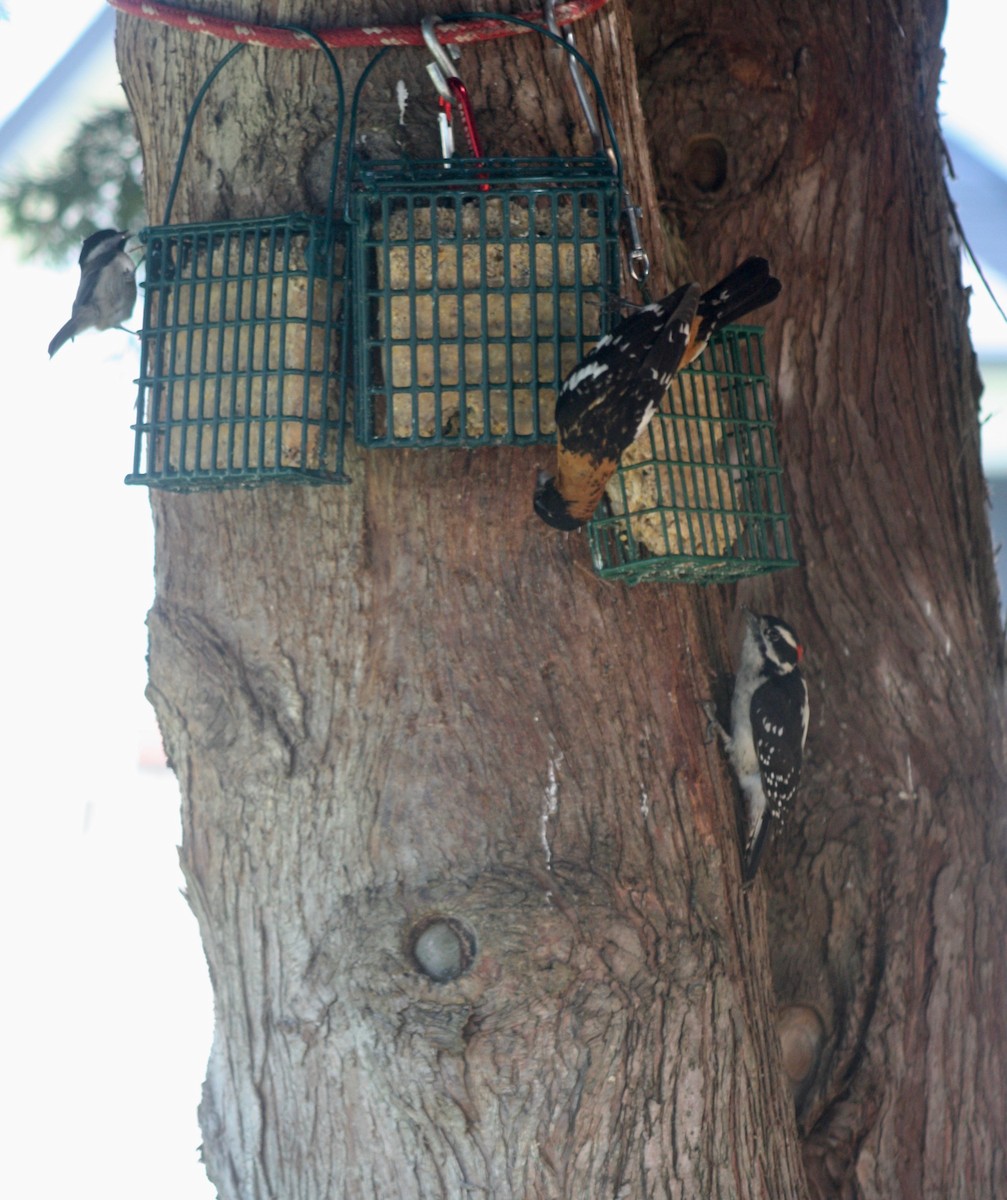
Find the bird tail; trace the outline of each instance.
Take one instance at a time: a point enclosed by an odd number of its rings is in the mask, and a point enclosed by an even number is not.
[[[48,348],[48,354],[50,358],[69,340],[75,336],[76,330],[76,321],[72,318],[68,322],[64,324],[50,342]]]
[[[780,281],[771,275],[767,259],[751,256],[700,297],[693,336],[683,364],[691,361],[702,352],[714,332],[774,300],[781,290]]]
[[[745,845],[742,866],[742,879],[744,886],[750,884],[756,877],[763,853],[766,847],[771,824],[768,811],[766,810],[757,825],[750,833]]]

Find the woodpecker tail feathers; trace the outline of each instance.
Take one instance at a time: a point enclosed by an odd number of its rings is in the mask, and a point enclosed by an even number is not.
[[[752,882],[756,877],[771,825],[767,809],[757,824],[750,832],[745,844],[742,865],[742,883],[746,886]]]

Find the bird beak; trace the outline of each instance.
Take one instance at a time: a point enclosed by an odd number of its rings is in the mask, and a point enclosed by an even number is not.
[[[123,236],[127,239],[123,242],[123,251],[135,261],[137,265],[142,262],[145,256],[145,247],[138,234],[134,233],[124,232]]]
[[[746,606],[742,606],[742,610],[749,625],[753,632],[758,632],[759,626],[759,617],[755,612]]]
[[[553,477],[546,471],[540,470],[537,475],[536,486],[536,491],[542,491],[551,482]]]

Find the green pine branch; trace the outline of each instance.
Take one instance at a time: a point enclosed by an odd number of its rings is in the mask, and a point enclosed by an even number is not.
[[[56,263],[76,255],[84,238],[95,230],[110,227],[134,230],[145,223],[141,179],[141,157],[131,114],[125,109],[108,109],[83,122],[70,144],[62,151],[50,171],[16,177],[0,188],[0,210],[11,233],[20,241],[24,257],[42,257]]]

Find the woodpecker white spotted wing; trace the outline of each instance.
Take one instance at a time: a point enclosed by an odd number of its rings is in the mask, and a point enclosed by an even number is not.
[[[685,284],[658,303],[645,306],[621,322],[611,333],[603,337],[566,379],[556,402],[557,468],[555,476],[540,475],[535,492],[534,511],[549,525],[562,530],[578,529],[591,518],[624,451],[643,433],[678,370],[699,356],[716,330],[776,298],[781,283],[770,275],[767,260],[753,257],[743,263],[702,296],[696,283]]]
[[[795,794],[800,782],[809,717],[807,687],[797,666],[785,674],[767,678],[755,691],[751,700],[750,719],[763,796],[748,812],[748,826],[744,858],[744,876],[747,881],[753,879],[757,871],[771,825],[782,830],[789,815]],[[801,656],[801,646],[797,643],[798,661]]]

